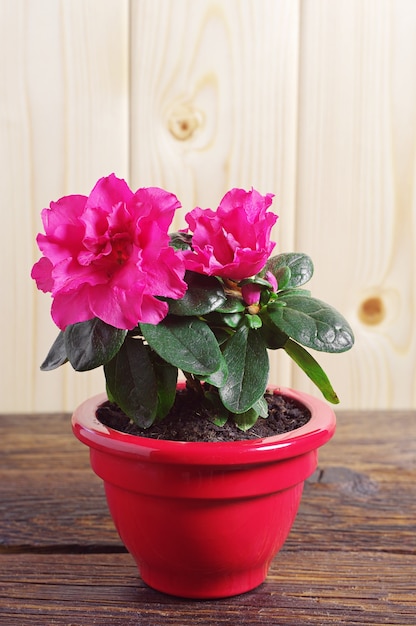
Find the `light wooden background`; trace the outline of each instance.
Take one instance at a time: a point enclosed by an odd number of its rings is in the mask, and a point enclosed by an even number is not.
[[[177,194],[187,211],[196,205],[216,207],[224,192],[234,185],[276,194],[275,209],[280,216],[274,233],[278,251],[305,251],[316,261],[312,294],[335,305],[350,320],[356,335],[356,346],[349,354],[320,357],[346,408],[416,408],[415,253],[416,223],[416,0],[0,0],[0,50],[1,304],[0,308],[1,340],[0,411],[69,410],[92,393],[103,390],[102,372],[76,374],[67,366],[49,374],[38,369],[57,332],[49,316],[50,296],[38,293],[28,274],[38,255],[34,237],[41,227],[39,211],[53,200],[70,193],[88,193],[99,177],[114,172],[134,186],[160,185]],[[319,395],[283,354],[273,358],[271,382],[299,387]]]

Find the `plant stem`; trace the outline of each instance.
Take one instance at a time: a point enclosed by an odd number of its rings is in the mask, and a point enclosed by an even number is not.
[[[182,372],[184,373],[186,380],[186,384],[189,389],[190,389],[195,393],[200,396],[203,396],[203,391],[202,387],[201,382],[188,372]]]

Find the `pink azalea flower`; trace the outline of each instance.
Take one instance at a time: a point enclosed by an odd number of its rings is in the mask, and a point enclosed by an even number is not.
[[[44,256],[33,266],[32,275],[39,289],[52,294],[53,300],[51,313],[56,324],[63,330],[68,325],[96,317],[117,328],[132,329],[140,322],[156,324],[168,313],[168,305],[155,297],[160,296],[178,299],[186,292],[186,284],[183,279],[185,270],[182,259],[169,245],[168,229],[176,209],[181,205],[175,196],[159,188],[142,188],[133,193],[124,180],[116,178],[113,174],[99,180],[89,196],[74,195],[63,197],[41,212],[45,233],[37,235],[37,243]]]
[[[183,251],[186,268],[199,273],[219,276],[237,281],[257,274],[264,266],[275,244],[270,241],[271,230],[277,219],[276,215],[266,212],[272,202],[273,194],[263,196],[253,189],[250,191],[234,188],[225,195],[216,212],[209,209],[196,208],[184,216],[192,233],[192,250]]]

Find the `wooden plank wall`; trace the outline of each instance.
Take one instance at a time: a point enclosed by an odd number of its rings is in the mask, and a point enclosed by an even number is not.
[[[410,0],[61,0],[0,0],[0,170],[2,197],[0,322],[2,327],[0,411],[70,410],[91,393],[103,390],[102,372],[75,374],[68,366],[51,373],[40,373],[38,368],[57,332],[49,317],[50,297],[37,292],[28,275],[38,255],[34,237],[40,229],[40,210],[52,200],[69,193],[88,193],[98,177],[114,171],[134,187],[160,184],[178,195],[186,211],[196,205],[215,207],[227,189],[238,186],[276,193],[275,208],[280,217],[274,233],[277,251],[301,250],[313,256],[317,273],[311,285],[315,295],[337,306],[352,323],[357,339],[355,350],[343,355],[321,357],[345,408],[415,408],[416,335],[415,331],[416,151],[416,2]],[[271,381],[315,392],[305,377],[294,370],[285,355],[273,356]],[[175,226],[184,226],[179,215]]]

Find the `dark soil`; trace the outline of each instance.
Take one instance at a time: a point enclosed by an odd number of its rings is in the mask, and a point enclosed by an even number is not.
[[[236,427],[233,421],[229,420],[221,428],[212,422],[207,411],[200,405],[197,395],[185,389],[177,392],[176,400],[170,412],[165,419],[154,424],[149,429],[144,429],[131,422],[118,406],[107,401],[97,408],[96,415],[100,422],[109,427],[127,433],[145,437],[175,441],[204,441],[208,442],[245,440],[263,438],[294,430],[307,423],[311,416],[310,411],[302,404],[286,396],[267,393],[266,397],[269,407],[269,415],[267,419],[259,418],[254,426],[245,432]]]

